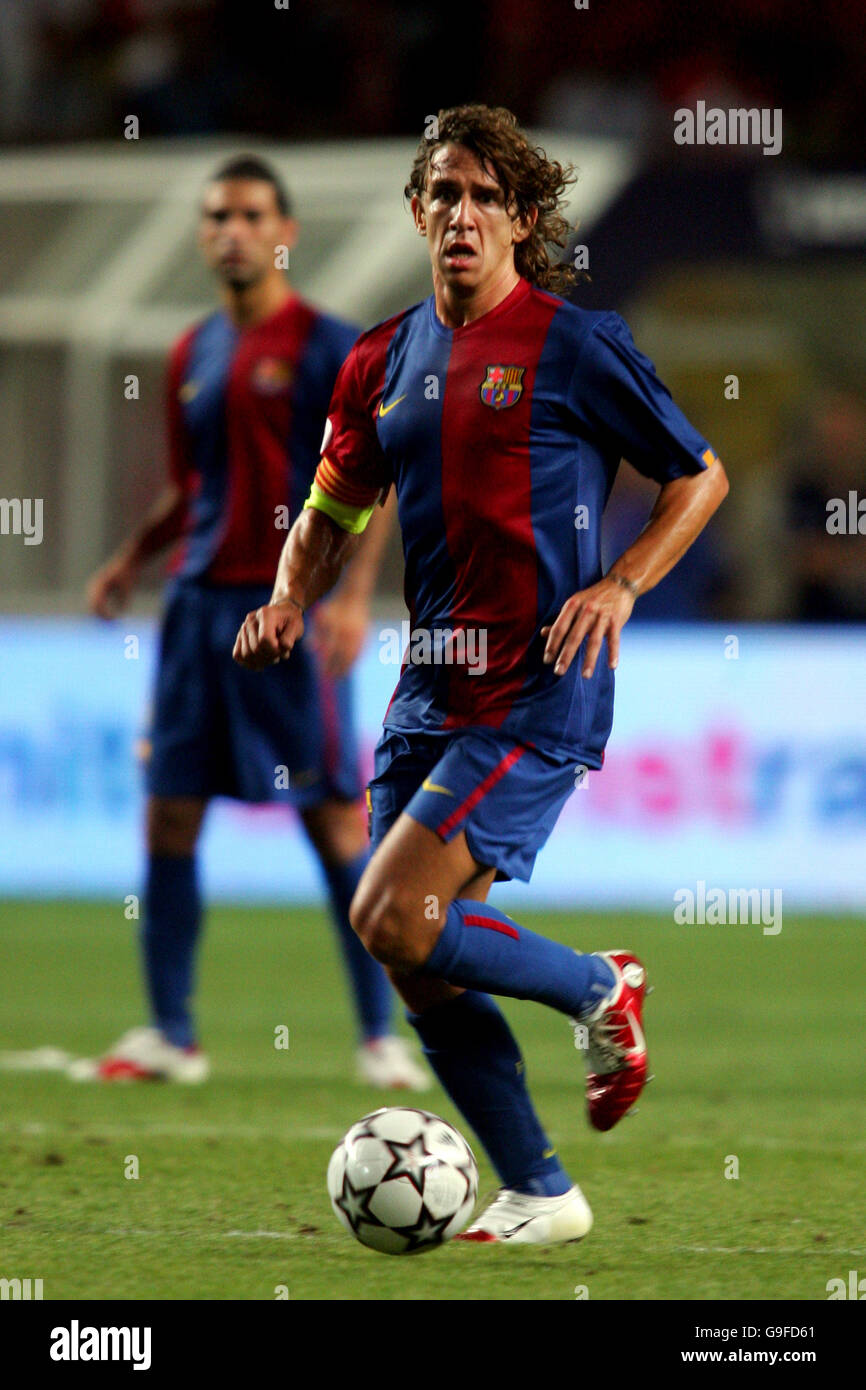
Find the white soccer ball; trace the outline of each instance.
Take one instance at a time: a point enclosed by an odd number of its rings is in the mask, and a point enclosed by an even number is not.
[[[334,1152],[328,1165],[327,1183],[333,1209],[340,1223],[366,1246],[386,1254],[413,1254],[439,1246],[462,1230],[471,1216],[477,1195],[478,1171],[472,1151],[463,1136],[452,1126],[434,1114],[414,1108],[384,1108],[367,1115],[352,1126]]]

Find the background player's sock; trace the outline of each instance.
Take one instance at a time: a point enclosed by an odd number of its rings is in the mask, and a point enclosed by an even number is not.
[[[145,915],[141,938],[147,987],[153,1022],[174,1046],[187,1047],[195,1042],[193,1022],[187,1005],[192,991],[194,956],[201,920],[201,902],[194,856],[149,855],[145,892]]]
[[[366,850],[354,860],[341,864],[323,862],[322,867],[327,881],[333,917],[346,969],[350,979],[362,1041],[369,1041],[391,1033],[394,1001],[393,992],[384,968],[369,954],[350,924],[349,907],[370,854]]]
[[[459,986],[544,1003],[573,1017],[589,1012],[612,989],[616,979],[609,965],[597,955],[579,954],[562,944],[528,931],[496,908],[474,900],[455,900],[449,907],[443,931],[422,972]]]
[[[486,994],[468,991],[421,1014],[406,1014],[421,1040],[424,1052],[444,1089],[479,1137],[504,1186],[537,1196],[556,1196],[565,1193],[573,1185],[553,1152],[537,1117],[526,1086],[524,1065],[517,1043],[497,1004]]]

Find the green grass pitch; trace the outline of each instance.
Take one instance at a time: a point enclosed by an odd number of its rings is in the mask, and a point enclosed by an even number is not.
[[[759,925],[678,927],[668,918],[619,914],[527,914],[525,923],[583,949],[630,945],[644,957],[655,989],[644,1014],[655,1081],[640,1101],[640,1111],[603,1137],[590,1130],[584,1115],[582,1065],[566,1021],[526,1002],[505,1005],[525,1050],[531,1087],[550,1134],[593,1207],[596,1226],[583,1243],[554,1249],[496,1248],[456,1244],[408,1260],[365,1251],[340,1229],[330,1210],[324,1175],[331,1150],[352,1121],[388,1100],[353,1081],[351,1025],[325,914],[320,910],[219,908],[210,911],[201,969],[199,1019],[215,1075],[204,1087],[76,1085],[61,1074],[0,1072],[0,1276],[42,1278],[45,1299],[274,1299],[284,1287],[292,1300],[427,1299],[612,1299],[826,1300],[826,1281],[866,1267],[863,1194],[862,926],[853,919],[786,917],[779,936],[764,936]],[[142,1017],[133,925],[116,903],[7,903],[0,910],[0,949],[4,977],[0,1048],[24,1050],[51,1043],[78,1055],[94,1055]],[[439,1089],[411,1101],[462,1123]],[[495,1175],[481,1157],[481,1197],[495,1192]],[[275,1028],[289,1027],[289,1050],[274,1047]],[[124,1177],[131,1154],[138,1159],[138,1179]]]

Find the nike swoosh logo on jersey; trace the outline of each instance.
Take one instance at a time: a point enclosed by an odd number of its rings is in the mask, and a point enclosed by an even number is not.
[[[453,797],[456,793],[440,785],[434,784],[425,778],[422,784],[422,789],[429,792],[435,792],[451,796]]]
[[[379,409],[378,413],[380,417],[383,417],[406,397],[406,392],[405,394],[393,401],[387,406],[384,405],[384,401],[380,401]]]

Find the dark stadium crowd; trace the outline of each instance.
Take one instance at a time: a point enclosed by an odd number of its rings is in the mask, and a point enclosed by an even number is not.
[[[228,134],[290,141],[419,134],[429,114],[467,100],[507,105],[530,127],[621,138],[663,179],[675,154],[687,162],[702,155],[671,140],[673,112],[701,101],[718,108],[757,107],[784,111],[785,165],[862,165],[862,91],[866,83],[866,25],[854,0],[826,0],[818,17],[810,0],[734,0],[710,9],[685,0],[483,0],[475,5],[415,0],[118,0],[0,0],[0,149],[11,151],[60,143],[121,140],[126,118],[135,114],[143,140]],[[745,517],[729,506],[720,524],[712,523],[676,570],[636,608],[636,620],[715,618],[725,611],[819,622],[866,621],[866,581],[858,491],[866,474],[864,409],[848,388],[834,383],[832,365],[814,398],[777,434],[754,493],[738,486]],[[623,469],[607,513],[607,560],[632,543],[653,499],[638,475]],[[761,146],[732,143],[712,153],[737,175],[757,172],[732,163],[751,159],[768,169]],[[764,556],[763,606],[754,610],[744,553]],[[828,499],[856,498],[845,529],[828,527]]]
[[[397,134],[418,131],[426,113],[467,99],[507,104],[528,124],[621,134],[652,142],[673,109],[701,97],[723,107],[754,104],[785,109],[786,150],[808,157],[861,157],[861,95],[866,75],[866,25],[854,0],[827,0],[818,13],[810,0],[733,0],[710,8],[685,0],[618,0],[614,6],[581,0],[483,0],[474,7],[448,0],[433,5],[417,0],[139,0],[3,0],[0,28],[0,142],[17,143],[112,137],[126,114],[137,114],[148,136],[188,135],[228,130],[281,138]]]

